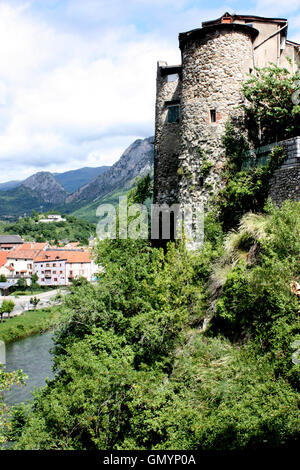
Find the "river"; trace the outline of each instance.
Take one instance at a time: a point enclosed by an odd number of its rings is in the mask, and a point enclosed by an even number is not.
[[[12,371],[18,369],[22,369],[28,376],[26,382],[26,386],[21,387],[13,386],[10,391],[5,393],[5,402],[10,405],[25,401],[27,402],[31,400],[34,387],[41,387],[45,385],[45,378],[51,379],[54,375],[52,371],[52,357],[50,350],[53,346],[53,332],[49,331],[45,333],[32,336],[10,343],[6,345],[6,371]]]

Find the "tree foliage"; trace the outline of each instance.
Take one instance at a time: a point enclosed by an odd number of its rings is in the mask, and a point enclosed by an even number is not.
[[[6,442],[8,434],[11,428],[10,413],[10,409],[5,403],[3,397],[3,392],[8,390],[14,385],[22,386],[27,376],[20,370],[12,372],[6,372],[0,363],[0,444]]]
[[[300,102],[296,103],[292,98],[296,90],[300,88],[300,75],[299,71],[293,74],[285,68],[279,67],[272,63],[270,66],[262,68],[256,68],[256,73],[251,76],[243,85],[243,92],[248,101],[245,107],[248,120],[248,128],[254,143],[261,144],[270,143],[290,138],[299,135],[300,127]],[[261,136],[261,141],[257,140],[259,135]]]

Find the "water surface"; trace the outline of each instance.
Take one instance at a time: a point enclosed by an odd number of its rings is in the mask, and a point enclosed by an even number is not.
[[[5,393],[5,402],[10,405],[25,401],[27,402],[32,400],[32,392],[35,387],[41,387],[45,385],[45,378],[52,379],[54,375],[52,371],[52,356],[49,351],[53,346],[53,331],[48,331],[44,333],[32,336],[10,343],[6,345],[6,371],[12,371],[18,369],[22,369],[28,376],[26,382],[26,386],[20,387],[14,385],[11,390]]]

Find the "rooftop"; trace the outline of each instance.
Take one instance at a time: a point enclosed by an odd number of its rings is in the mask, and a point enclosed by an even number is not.
[[[0,267],[4,266],[7,260],[7,252],[1,251],[0,252]]]
[[[259,31],[251,26],[245,24],[228,22],[220,22],[216,23],[210,24],[200,28],[199,28],[179,34],[179,44],[181,49],[189,39],[197,39],[205,36],[209,33],[219,30],[237,31],[241,32],[246,33],[254,39],[259,35]]]
[[[9,251],[7,254],[7,259],[28,259],[32,260],[38,255],[41,250],[39,249],[25,249],[19,248]]]
[[[0,235],[0,244],[22,244],[24,243],[22,239],[19,235]]]
[[[220,18],[213,20],[202,22],[202,27],[205,27],[214,25],[219,24],[223,22],[230,23],[230,22],[242,20],[250,23],[253,21],[262,22],[267,23],[265,22],[272,23],[283,24],[287,23],[287,19],[285,18],[275,18],[263,17],[252,15],[238,15],[234,13],[232,14],[228,13],[230,12],[225,12]]]
[[[48,250],[47,251],[41,252],[37,255],[34,261],[38,263],[39,262],[46,262],[53,261],[51,262],[60,261],[65,261],[68,263],[91,263],[91,257],[89,253],[85,251],[57,250],[52,251]]]

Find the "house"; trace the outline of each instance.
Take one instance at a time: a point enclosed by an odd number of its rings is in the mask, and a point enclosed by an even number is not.
[[[0,250],[3,250],[8,251],[13,249],[19,246],[22,246],[24,242],[20,236],[18,235],[0,235]]]
[[[28,285],[34,272],[34,260],[39,253],[47,248],[47,243],[24,243],[22,247],[18,247],[12,250],[7,253],[7,259],[6,266],[12,273],[7,277],[10,279],[17,279],[21,278],[26,279]]]
[[[7,251],[0,251],[0,275],[3,275],[7,278],[10,273],[10,272],[9,268],[5,266],[7,262]]]
[[[62,222],[66,221],[66,219],[61,217],[61,215],[57,214],[51,214],[46,217],[48,218],[39,219],[39,222],[37,223],[45,223],[58,222]]]
[[[99,269],[87,251],[77,250],[68,250],[60,249],[52,250],[50,249],[39,253],[34,260],[34,269],[38,277],[39,284],[43,286],[58,286],[67,285],[71,283],[73,279],[83,277],[90,281],[92,281]]]
[[[34,270],[38,277],[38,283],[42,286],[63,286],[67,284],[66,277],[66,256],[64,256],[64,253],[57,250],[52,251],[48,250],[49,251],[40,252],[38,256],[35,257],[34,262]]]

